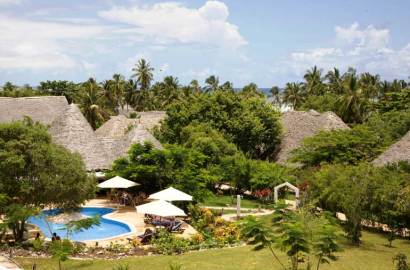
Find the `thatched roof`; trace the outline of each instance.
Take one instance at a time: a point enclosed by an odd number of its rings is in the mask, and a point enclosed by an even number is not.
[[[150,141],[158,148],[162,148],[161,144],[143,126],[139,124],[137,119],[128,119],[123,116],[117,116],[113,117],[97,130],[95,133],[77,106],[74,104],[69,105],[65,97],[57,96],[40,96],[38,97],[10,98],[0,98],[0,122],[10,122],[16,120],[20,120],[25,116],[29,116],[34,120],[48,126],[49,130],[54,142],[65,147],[71,151],[80,153],[85,163],[87,170],[99,170],[109,168],[114,160],[126,154],[131,144],[138,142]]]
[[[100,143],[91,127],[75,103],[70,105],[66,106],[66,110],[54,121],[52,123],[50,127],[50,132],[55,143],[62,145],[71,151],[80,153],[86,165],[87,170],[94,170],[107,168],[111,165],[108,159],[109,155],[107,154],[109,150],[102,148]]]
[[[337,115],[332,112],[319,113],[313,110],[308,111],[289,111],[282,114],[281,121],[283,126],[284,132],[278,153],[276,157],[276,162],[283,164],[290,158],[291,151],[299,147],[305,138],[313,136],[322,130],[345,129],[349,128]]]
[[[374,164],[379,166],[386,165],[390,163],[396,163],[400,161],[409,161],[410,163],[410,131],[400,140],[392,145],[383,153],[373,161]]]
[[[164,111],[146,111],[142,112],[136,111],[130,107],[124,107],[123,109],[119,108],[118,111],[119,111],[119,115],[122,115],[126,117],[129,117],[131,113],[136,113],[139,117],[139,121],[143,126],[149,130],[152,130],[155,126],[159,126],[160,125],[160,121],[164,119],[166,116],[166,112]]]
[[[149,130],[153,130],[151,129],[155,127],[160,125],[160,121],[164,119],[166,116],[166,112],[164,111],[148,111],[144,112],[138,112],[140,122],[143,126]]]
[[[143,143],[147,141],[152,143],[157,149],[162,149],[162,145],[145,127],[138,123],[138,119],[129,119],[122,115],[114,116],[100,127],[95,132],[99,141],[103,144],[105,149],[109,149],[109,157],[110,163],[116,159],[121,156],[125,156],[131,145],[137,143]]]
[[[0,122],[10,122],[16,120],[21,120],[24,116],[28,116],[35,121],[40,122],[45,125],[50,125],[54,120],[57,117],[63,112],[68,104],[67,99],[63,96],[38,96],[34,97],[15,98],[9,97],[0,97]]]

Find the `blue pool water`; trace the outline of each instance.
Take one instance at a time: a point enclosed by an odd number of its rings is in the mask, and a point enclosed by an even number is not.
[[[119,235],[131,232],[131,230],[127,224],[105,218],[103,216],[114,211],[113,209],[109,208],[103,208],[85,207],[78,210],[82,215],[90,217],[98,215],[101,216],[100,222],[100,226],[94,226],[87,230],[81,231],[83,232],[72,233],[69,238],[74,241],[95,240],[118,236]],[[61,238],[66,238],[66,232],[63,228],[64,224],[48,222],[48,226],[43,217],[39,216],[35,216],[28,219],[28,223],[38,226],[43,233],[46,237],[51,238],[52,233],[50,231],[57,233]],[[58,214],[59,210],[55,209],[53,210],[47,210],[43,211],[44,215],[50,216]]]

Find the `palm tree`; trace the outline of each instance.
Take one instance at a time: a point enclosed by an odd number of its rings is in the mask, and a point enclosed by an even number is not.
[[[326,75],[325,78],[327,79],[328,83],[328,87],[330,92],[337,94],[342,94],[343,92],[343,76],[341,76],[339,69],[335,68],[334,69],[329,71]]]
[[[162,84],[161,85],[162,87],[161,100],[162,98],[161,107],[164,108],[175,100],[178,99],[179,95],[179,87],[180,87],[179,83],[178,78],[171,76],[166,76],[164,79]]]
[[[130,105],[133,107],[136,105],[137,101],[137,86],[134,80],[130,79],[125,84],[125,91],[124,100],[127,106],[127,110],[128,109],[128,105]]]
[[[98,126],[108,119],[109,119],[109,115],[108,111],[104,108],[105,98],[104,94],[102,90],[95,80],[95,79],[91,78],[81,85],[80,96],[80,107],[85,117],[92,127],[94,129],[98,128]]]
[[[324,87],[321,76],[321,71],[315,66],[311,69],[306,71],[306,75],[305,73],[304,78],[306,81],[306,87],[307,93],[315,95],[319,95],[323,93],[323,89]]]
[[[133,69],[132,68],[133,73],[132,77],[137,79],[136,80],[139,85],[140,85],[140,89],[144,91],[149,89],[150,86],[153,79],[153,73],[154,69],[151,67],[149,62],[148,62],[144,59],[140,59]]]
[[[113,92],[116,98],[117,103],[116,106],[121,106],[122,110],[123,109],[124,103],[124,95],[126,84],[126,82],[123,76],[119,74],[114,74],[112,79],[110,87],[112,88],[112,92]]]
[[[205,85],[205,90],[206,92],[215,91],[219,88],[219,78],[213,75],[212,75],[205,80],[206,87]]]
[[[283,102],[291,105],[293,109],[296,109],[300,107],[303,102],[305,94],[305,90],[303,86],[303,83],[287,83],[283,93]]]
[[[363,92],[358,79],[354,73],[350,73],[345,77],[343,85],[344,93],[339,99],[337,103],[338,103],[338,114],[345,122],[350,123],[360,123],[365,119],[367,109],[366,108],[367,100],[363,96]]]
[[[201,90],[201,88],[199,84],[198,80],[195,80],[195,79],[191,81],[189,85],[189,86],[191,89],[193,93],[199,93]]]
[[[363,96],[366,98],[373,99],[379,96],[380,90],[380,76],[378,75],[373,75],[367,72],[362,74],[361,74],[359,82],[361,87],[363,90]]]
[[[281,105],[281,103],[280,90],[278,86],[273,86],[270,90],[271,96],[272,94],[273,101],[272,103],[276,104]]]

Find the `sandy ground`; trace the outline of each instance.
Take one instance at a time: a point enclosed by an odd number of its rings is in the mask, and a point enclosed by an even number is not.
[[[5,257],[1,256],[0,257],[0,270],[19,270],[23,269],[21,268],[16,264]]]

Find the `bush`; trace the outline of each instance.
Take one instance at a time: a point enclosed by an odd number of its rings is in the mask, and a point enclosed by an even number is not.
[[[157,252],[161,254],[171,255],[174,254],[180,254],[185,252],[189,250],[190,242],[189,240],[178,237],[177,237],[171,233],[165,230],[159,230],[156,236],[151,242],[154,246]]]

